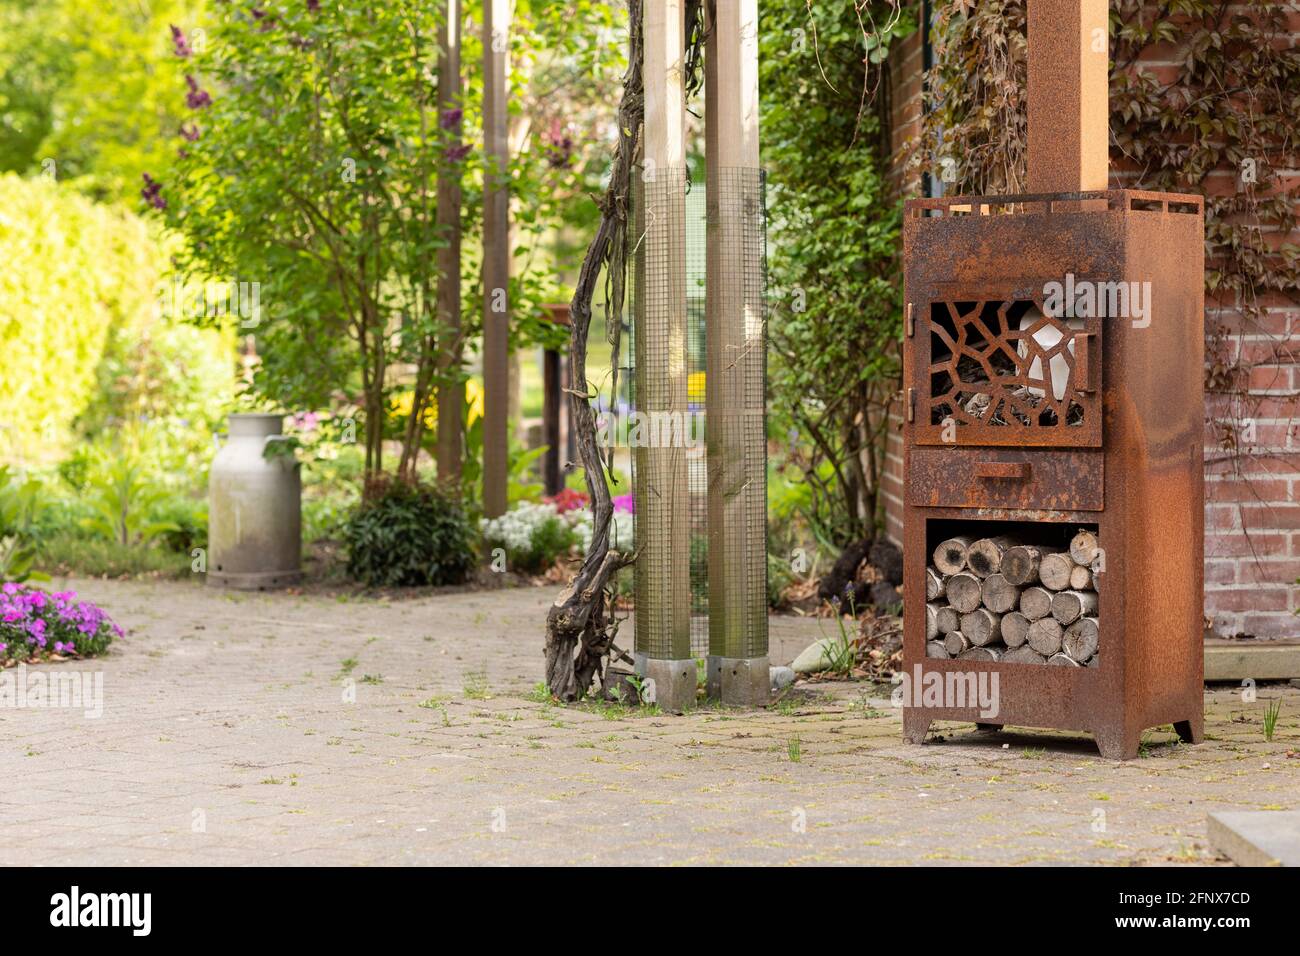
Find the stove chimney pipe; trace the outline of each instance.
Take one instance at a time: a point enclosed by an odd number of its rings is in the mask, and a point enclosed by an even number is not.
[[[1036,194],[1104,190],[1108,184],[1108,0],[1027,0],[1028,89],[1027,192]]]

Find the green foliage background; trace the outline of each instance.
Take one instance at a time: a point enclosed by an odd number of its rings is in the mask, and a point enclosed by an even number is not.
[[[879,67],[892,41],[915,30],[913,18],[888,18],[889,5],[880,3],[885,18],[867,26],[852,3],[762,4],[760,27],[763,155],[769,178],[769,290],[771,297],[769,386],[772,436],[789,448],[780,476],[790,472],[800,489],[800,508],[814,536],[830,548],[872,533],[880,517],[879,485],[883,464],[887,404],[899,385],[901,323],[900,204],[889,183],[888,100]]]

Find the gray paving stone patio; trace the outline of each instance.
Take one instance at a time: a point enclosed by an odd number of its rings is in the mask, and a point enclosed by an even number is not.
[[[537,587],[377,601],[322,594],[231,594],[187,583],[77,580],[65,584],[105,606],[129,632],[112,653],[96,661],[42,666],[103,671],[104,713],[96,719],[72,709],[0,709],[0,864],[297,864],[1088,863],[1121,864],[1223,863],[1206,839],[1206,815],[1216,811],[1295,810],[1300,796],[1300,690],[1265,685],[1254,703],[1228,688],[1207,693],[1207,742],[1195,747],[1175,744],[1172,733],[1152,732],[1143,758],[1121,765],[1101,760],[1090,741],[1049,734],[983,735],[964,725],[941,726],[946,742],[911,748],[901,742],[899,716],[882,699],[888,689],[859,684],[816,684],[764,712],[705,709],[680,718],[599,706],[556,707],[531,694],[541,675],[541,620],[557,589]],[[780,619],[774,623],[773,661],[788,661],[816,632],[816,623]],[[1278,732],[1270,744],[1262,737],[1263,698],[1284,697]]]

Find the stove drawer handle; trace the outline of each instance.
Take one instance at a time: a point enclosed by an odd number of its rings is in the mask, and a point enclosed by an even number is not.
[[[1031,472],[1030,462],[980,461],[975,464],[975,477],[989,479],[1001,479],[1024,480],[1029,479]]]

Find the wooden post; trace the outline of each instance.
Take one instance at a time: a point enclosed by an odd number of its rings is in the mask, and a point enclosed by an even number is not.
[[[492,518],[504,514],[507,504],[509,380],[509,279],[510,275],[507,98],[507,60],[509,37],[509,0],[484,0],[483,45],[484,67],[484,93],[483,120],[486,159],[489,167],[484,186],[484,242],[482,272],[484,334],[483,339],[484,415],[483,428],[483,505],[485,517]]]
[[[1073,192],[1106,189],[1108,181],[1108,0],[1027,0],[1028,74],[1027,186],[1030,193]]]
[[[684,431],[689,425],[688,406],[685,222],[685,183],[684,0],[657,0],[644,6],[643,56],[644,112],[642,201],[638,203],[636,233],[638,238],[635,326],[635,411],[653,421],[678,418]],[[635,447],[638,556],[636,563],[636,661],[642,675],[655,679],[657,702],[668,711],[693,705],[697,681],[690,646],[690,505],[686,448],[682,442],[646,440]]]
[[[764,400],[765,306],[763,285],[764,215],[759,149],[758,0],[717,0],[705,57],[706,191],[708,215],[706,261],[706,391],[708,459],[710,694],[736,704],[765,703],[769,697],[766,575],[766,446]]]
[[[565,404],[562,379],[563,357],[561,351],[547,348],[543,354],[543,386],[542,443],[548,448],[542,460],[542,472],[545,494],[556,495],[563,489],[561,422],[562,410]],[[552,322],[567,328],[569,324],[569,308],[567,304],[546,305],[547,312]]]
[[[437,312],[440,323],[440,369],[444,377],[437,396],[437,472],[439,480],[460,485],[464,452],[464,426],[465,384],[459,377],[463,350],[461,319],[460,273],[461,235],[461,184],[458,176],[451,176],[445,168],[437,182],[437,224],[447,242],[438,252]],[[445,0],[443,22],[440,27],[437,101],[440,124],[452,111],[463,108],[460,63],[461,0]],[[461,120],[451,125],[448,147],[454,149],[460,142]]]

